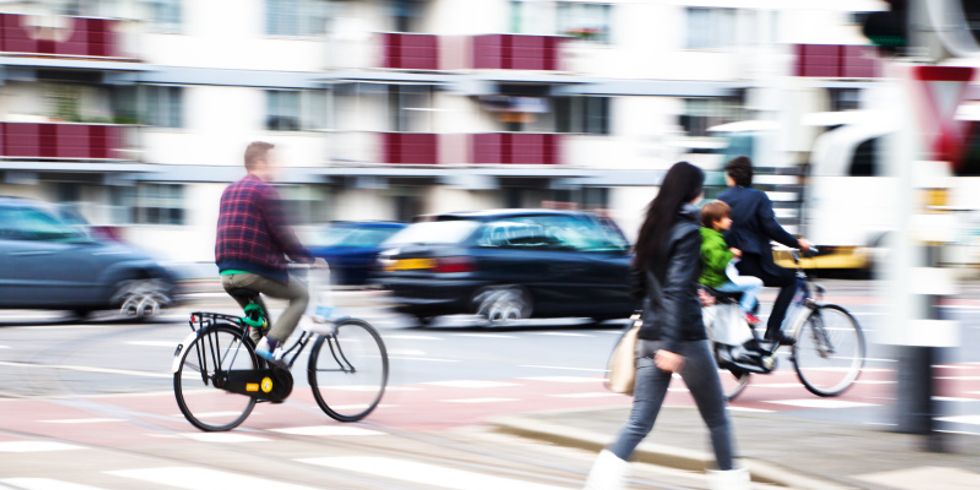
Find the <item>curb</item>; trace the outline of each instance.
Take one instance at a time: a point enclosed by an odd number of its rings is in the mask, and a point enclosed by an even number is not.
[[[598,452],[606,447],[610,441],[610,436],[571,427],[543,422],[527,417],[505,417],[492,420],[490,424],[498,432],[552,443],[557,445]],[[714,457],[704,452],[652,443],[641,443],[634,454],[633,461],[690,471],[702,472],[714,463]],[[803,490],[841,490],[853,488],[836,483],[815,478],[790,471],[766,462],[745,458],[740,458],[743,465],[749,469],[752,481]]]

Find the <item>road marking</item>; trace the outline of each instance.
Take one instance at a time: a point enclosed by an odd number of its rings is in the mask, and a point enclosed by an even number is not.
[[[41,420],[39,421],[45,423],[66,424],[82,424],[105,423],[127,422],[127,419],[111,418],[78,418],[76,419],[59,419]]]
[[[962,370],[964,369],[969,370],[976,369],[976,366],[962,365],[943,365],[932,365],[933,368],[945,369],[956,370]]]
[[[520,401],[520,400],[515,398],[493,397],[485,397],[481,398],[475,398],[457,399],[445,400],[445,402],[463,404],[479,404],[500,403]]]
[[[850,408],[876,406],[875,404],[840,400],[812,399],[790,399],[788,400],[780,400],[766,401],[765,403],[777,404],[807,408],[837,409],[842,408]]]
[[[879,385],[896,384],[897,382],[893,380],[857,380],[853,383],[864,385]]]
[[[330,408],[334,410],[363,410],[368,408],[370,404],[362,403],[360,404],[339,405],[335,406],[330,404]],[[382,403],[377,406],[378,409],[390,409],[399,407],[399,405]],[[321,411],[321,408],[317,405],[313,405],[310,407]]]
[[[532,335],[550,336],[569,337],[592,337],[592,335],[583,333],[561,332],[531,332]]]
[[[803,385],[799,383],[773,383],[763,384],[752,384],[752,388],[763,388],[778,389],[782,389],[803,388]]]
[[[980,488],[980,474],[968,470],[956,468],[946,468],[935,466],[920,466],[911,468],[858,475],[853,477],[859,480],[864,481],[878,487],[888,488],[896,490],[915,490],[925,488]]]
[[[46,478],[7,478],[5,479],[0,479],[0,483],[7,485],[13,488],[27,490],[100,490],[99,488],[86,485],[79,484]]]
[[[462,333],[454,335],[461,337],[480,338],[506,339],[518,339],[518,336],[502,334],[478,333]]]
[[[241,415],[242,411],[212,411],[214,412],[209,412],[193,413],[194,417],[199,419],[204,418],[215,418],[233,416]],[[184,417],[184,415],[180,413],[171,415],[174,417]],[[258,412],[252,412],[253,415]]]
[[[936,396],[932,396],[932,400],[938,401],[951,402],[980,402],[980,399],[973,398],[957,397]]]
[[[328,389],[333,390],[351,391],[360,392],[377,392],[379,389],[379,385],[351,385],[349,386],[329,386]],[[420,391],[420,388],[408,386],[387,386],[385,389],[386,392],[399,392]]]
[[[387,351],[390,356],[414,356],[416,357],[421,356],[425,356],[428,354],[424,351],[415,349],[392,349]]]
[[[458,469],[407,460],[384,457],[350,456],[301,459],[296,460],[305,463],[345,471],[354,472],[433,487],[457,490],[496,490],[500,489],[517,490],[557,490],[562,487],[547,485]]]
[[[973,381],[980,380],[980,376],[940,376],[935,378],[939,380],[952,380],[969,381]]]
[[[554,383],[600,383],[605,381],[605,378],[591,377],[561,376],[543,376],[541,377],[523,377],[518,379],[524,380],[545,382]]]
[[[448,381],[441,381],[421,383],[426,385],[443,387],[471,389],[496,388],[518,386],[520,386],[515,383],[492,381],[472,380],[452,380]]]
[[[313,490],[309,487],[290,484],[284,482],[205,468],[183,466],[185,467],[165,467],[127,470],[107,471],[105,474],[157,484],[163,484],[188,490],[212,490],[216,488],[235,488],[250,489],[271,488],[287,490]]]
[[[817,367],[813,368],[806,369],[810,371],[831,372],[847,372],[851,371],[852,367]],[[894,369],[876,368],[868,368],[866,367],[861,369],[862,372],[894,372]]]
[[[980,425],[980,415],[962,415],[964,416],[959,416],[941,417],[936,419],[936,420],[944,422],[960,424],[975,425]]]
[[[383,336],[387,339],[402,340],[412,340],[435,341],[439,341],[443,340],[442,338],[430,336],[418,335],[403,335],[399,334],[397,335],[387,335]]]
[[[392,356],[388,358],[391,360],[409,361],[416,362],[425,362],[448,363],[455,363],[462,362],[459,360],[436,358],[416,357],[396,356]]]
[[[608,370],[605,369],[591,368],[567,367],[544,365],[534,365],[525,364],[517,367],[526,368],[540,369],[563,370],[571,371],[594,372],[600,372],[604,373]]]
[[[604,334],[621,336],[624,333],[620,330],[599,330],[595,331],[592,331],[595,333],[599,333]]]
[[[742,412],[751,413],[775,413],[775,410],[762,409],[758,408],[735,406],[729,406],[728,409],[730,411]]]
[[[137,346],[154,347],[164,347],[173,349],[177,347],[178,342],[170,341],[158,341],[146,340],[144,341],[126,341],[125,344]]]
[[[0,345],[0,349],[10,349],[10,347],[6,345]]]
[[[324,426],[313,426],[270,429],[268,431],[291,435],[297,435],[323,437],[351,437],[374,436],[384,436],[388,434],[378,431],[349,426],[322,425]]]
[[[9,441],[5,442],[0,442],[0,452],[20,453],[23,452],[38,452],[59,451],[84,449],[83,447],[75,445],[58,442],[48,441]]]
[[[581,392],[583,393],[559,394],[548,395],[550,396],[560,398],[577,399],[594,398],[615,397],[624,396],[616,393],[608,392]]]
[[[29,368],[34,369],[40,368],[86,372],[110,374],[115,374],[139,377],[166,378],[171,379],[173,375],[159,372],[128,370],[121,369],[103,368],[86,366],[66,365],[41,364],[5,361],[0,361],[0,365],[5,366]]]
[[[256,442],[264,442],[270,439],[244,434],[225,432],[215,432],[205,433],[190,433],[180,434],[181,436],[198,442],[219,443],[233,443]]]

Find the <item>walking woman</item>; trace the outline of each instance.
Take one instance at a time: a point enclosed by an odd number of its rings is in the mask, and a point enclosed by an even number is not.
[[[710,433],[718,470],[712,473],[711,488],[730,490],[747,489],[749,477],[746,469],[734,469],[731,428],[715,362],[710,350],[702,320],[697,290],[700,266],[699,210],[694,204],[702,198],[704,171],[686,162],[680,162],[671,167],[663,180],[660,191],[649,207],[637,240],[634,273],[637,283],[637,297],[643,301],[643,322],[638,334],[634,400],[630,417],[613,444],[599,454],[585,486],[591,490],[624,488],[628,462],[636,447],[652,429],[674,373],[678,373],[684,380]]]

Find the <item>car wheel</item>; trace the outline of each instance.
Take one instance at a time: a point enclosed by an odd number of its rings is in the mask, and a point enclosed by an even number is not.
[[[477,314],[486,319],[489,326],[494,327],[506,326],[516,321],[529,317],[531,313],[531,303],[527,293],[520,288],[511,286],[502,286],[500,287],[487,288],[478,293],[474,301],[477,306]]]
[[[145,320],[157,315],[162,308],[170,304],[171,300],[168,294],[169,289],[166,283],[158,279],[136,279],[121,282],[112,298],[112,303],[119,306],[120,311],[123,315],[140,320]]]

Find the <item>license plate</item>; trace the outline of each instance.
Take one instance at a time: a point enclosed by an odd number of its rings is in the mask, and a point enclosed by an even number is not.
[[[385,268],[389,271],[399,271],[422,270],[431,269],[435,267],[435,262],[433,259],[419,258],[415,258],[411,259],[399,259],[390,264]]]

